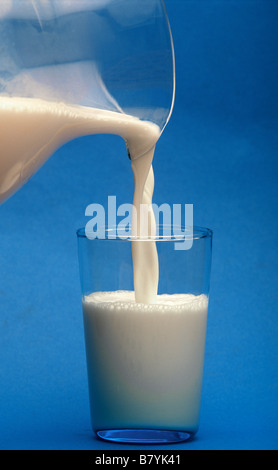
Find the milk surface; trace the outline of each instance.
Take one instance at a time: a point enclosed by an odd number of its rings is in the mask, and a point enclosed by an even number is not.
[[[137,214],[133,232],[134,236],[148,236],[148,229],[145,233],[141,230],[140,215],[140,205],[144,204],[149,207],[150,217],[153,217],[151,206],[154,187],[154,180],[152,164],[156,142],[159,138],[161,132],[158,126],[150,122],[146,122],[127,114],[80,106],[72,106],[62,103],[49,102],[44,100],[24,98],[10,98],[0,97],[0,203],[6,199],[29,179],[57,149],[72,139],[86,135],[97,134],[113,134],[121,136],[125,141],[131,159],[135,185],[134,192],[134,204]],[[158,282],[158,262],[155,242],[141,244],[140,242],[132,245],[135,291],[138,302],[150,303],[155,302]]]
[[[92,422],[94,430],[107,429],[119,428],[119,422],[125,428],[171,429],[196,433],[199,423],[199,415],[207,319],[208,300],[205,295],[196,296],[188,294],[180,295],[158,295],[156,304],[150,305],[136,303],[134,292],[120,292],[95,293],[83,298],[83,310]]]

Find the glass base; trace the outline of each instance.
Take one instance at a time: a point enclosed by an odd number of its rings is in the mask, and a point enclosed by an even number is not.
[[[159,444],[176,443],[185,441],[191,438],[195,433],[186,432],[182,431],[164,430],[136,429],[121,429],[117,430],[105,430],[97,431],[96,433],[98,437],[104,440],[112,442],[124,443],[139,444]]]

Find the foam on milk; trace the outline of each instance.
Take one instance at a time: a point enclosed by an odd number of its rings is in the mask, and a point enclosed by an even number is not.
[[[126,114],[80,106],[72,106],[61,103],[50,102],[38,99],[24,98],[10,98],[0,97],[0,202],[7,198],[27,181],[57,149],[72,139],[86,135],[95,134],[115,134],[121,136],[126,142],[129,154],[131,158],[135,184],[134,193],[134,204],[137,210],[138,217],[134,236],[142,235],[140,224],[140,203],[147,204],[152,212],[151,206],[154,184],[152,162],[156,143],[162,130],[156,125]],[[132,247],[135,291],[138,302],[151,303],[155,301],[158,282],[158,263],[155,242],[144,244],[137,242]],[[148,236],[148,232],[143,235]]]
[[[123,428],[129,428],[135,426],[157,429],[167,424],[168,429],[176,429],[194,433],[198,429],[207,320],[208,298],[204,295],[197,296],[189,294],[158,295],[156,304],[150,305],[136,303],[134,292],[121,291],[117,292],[97,292],[83,298],[83,311],[92,422],[94,429],[111,429],[120,423]]]

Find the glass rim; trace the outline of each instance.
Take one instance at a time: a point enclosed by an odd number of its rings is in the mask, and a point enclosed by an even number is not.
[[[100,240],[101,241],[109,240],[118,241],[153,241],[157,242],[166,241],[173,241],[173,242],[185,240],[189,241],[192,240],[204,239],[213,237],[213,231],[208,228],[195,225],[191,226],[157,225],[158,234],[145,237],[136,237],[129,234],[123,229],[116,226],[106,226],[98,227],[101,229],[104,236],[100,237],[92,236],[92,237],[88,236],[90,232],[86,233],[85,227],[79,228],[76,232],[78,239],[86,239],[90,241]],[[160,233],[162,228],[162,234]]]

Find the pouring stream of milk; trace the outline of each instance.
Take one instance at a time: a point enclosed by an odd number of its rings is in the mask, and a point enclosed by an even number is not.
[[[148,216],[150,220],[153,216],[151,206],[154,187],[154,177],[152,164],[155,147],[161,132],[157,125],[125,114],[97,109],[78,106],[72,106],[61,103],[53,103],[37,99],[27,98],[8,98],[2,97],[0,101],[0,203],[6,199],[26,182],[58,148],[74,138],[92,134],[113,134],[121,136],[126,142],[131,160],[131,164],[134,176],[134,198],[133,203],[136,210],[136,224],[133,224],[133,236],[149,236],[141,230],[140,205],[144,204],[148,209]],[[137,302],[144,303],[154,303],[156,298],[158,282],[158,261],[155,242],[133,241],[132,246],[135,297]]]

